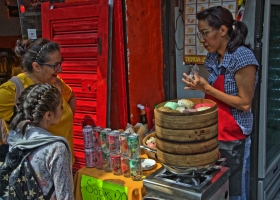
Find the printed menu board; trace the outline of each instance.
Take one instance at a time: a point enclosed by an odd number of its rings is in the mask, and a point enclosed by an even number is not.
[[[205,60],[207,52],[196,36],[197,30],[198,32],[197,24],[196,13],[200,12],[210,7],[215,6],[222,6],[228,9],[232,14],[234,19],[238,18],[237,17],[238,4],[238,0],[185,0],[184,3],[184,62],[187,64],[203,64]]]

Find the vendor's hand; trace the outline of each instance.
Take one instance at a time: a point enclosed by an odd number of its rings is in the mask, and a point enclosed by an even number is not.
[[[190,90],[188,89],[194,90],[198,90],[205,91],[205,87],[208,85],[209,85],[207,81],[202,77],[197,74],[197,72],[194,72],[194,79],[193,79],[185,73],[183,73],[183,76],[186,78],[182,78],[182,80],[185,84],[186,82],[187,87],[184,87],[185,90]]]

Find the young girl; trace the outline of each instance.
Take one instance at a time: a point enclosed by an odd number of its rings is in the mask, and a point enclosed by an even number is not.
[[[65,138],[53,135],[47,131],[50,125],[58,124],[63,114],[62,96],[59,90],[55,87],[46,83],[44,84],[34,84],[25,89],[18,100],[17,107],[17,113],[11,123],[9,136],[8,137],[8,143],[10,146],[10,152],[17,148],[22,149],[20,150],[36,149],[29,154],[28,158],[32,167],[34,170],[40,187],[45,197],[54,186],[54,191],[52,194],[50,199],[74,199],[73,194],[73,189],[71,151],[67,141]]]

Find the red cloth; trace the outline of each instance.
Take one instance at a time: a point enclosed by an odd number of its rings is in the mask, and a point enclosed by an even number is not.
[[[217,104],[218,108],[218,140],[224,141],[239,140],[244,139],[247,137],[243,133],[241,129],[235,120],[230,110],[230,107],[226,104],[215,98],[210,95],[206,94],[204,98],[209,99],[213,101]],[[223,92],[224,92],[224,75],[219,75],[217,79],[213,85],[213,87]]]

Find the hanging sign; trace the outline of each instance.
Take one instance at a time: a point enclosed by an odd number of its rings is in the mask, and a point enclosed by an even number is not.
[[[234,19],[238,18],[237,17],[238,4],[238,0],[184,0],[184,56],[184,62],[187,64],[203,64],[206,58],[207,52],[202,43],[200,43],[200,42],[196,36],[196,32],[198,31],[196,15],[196,13],[200,12],[210,7],[215,6],[222,6],[228,9],[232,14]]]
[[[28,35],[28,39],[37,39],[36,30],[37,29],[27,29]]]
[[[110,182],[106,181],[105,181],[91,177],[90,176],[82,175],[81,182],[81,190],[83,199],[98,200],[109,200],[107,199],[114,200],[128,200],[128,188],[125,186]]]

